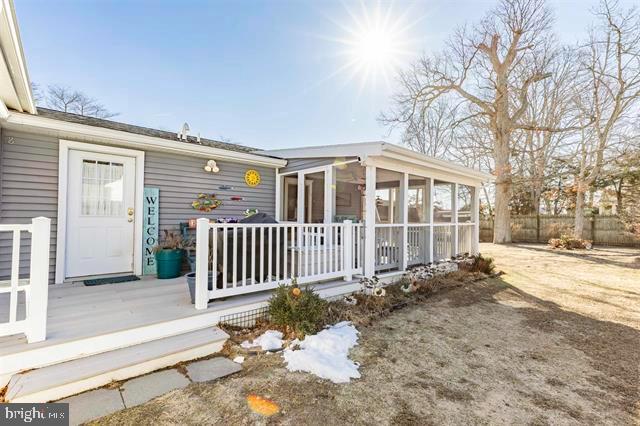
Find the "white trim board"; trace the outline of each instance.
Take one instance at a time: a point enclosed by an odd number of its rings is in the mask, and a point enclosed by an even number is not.
[[[135,158],[135,201],[134,205],[135,213],[133,274],[142,275],[142,242],[144,170],[144,152],[140,151],[61,139],[59,145],[58,190],[58,209],[56,241],[56,259],[55,284],[63,284],[66,279],[66,235],[67,213],[68,167],[69,151],[73,149],[88,152],[107,153]]]
[[[4,82],[5,85],[3,95],[10,95],[4,100],[10,108],[27,112],[33,114],[37,113],[32,94],[31,85],[21,42],[19,30],[14,7],[12,0],[2,0],[0,4],[0,36],[2,39],[2,68],[9,80]],[[7,83],[10,85],[11,89],[7,91]]]
[[[493,176],[475,169],[463,166],[454,162],[438,159],[403,147],[398,145],[381,141],[371,142],[353,143],[295,148],[295,149],[266,150],[262,154],[288,159],[318,158],[329,157],[349,157],[356,156],[365,161],[370,157],[386,157],[415,164],[448,173],[462,175],[474,180],[486,182],[494,180]]]
[[[288,161],[263,155],[236,151],[154,137],[77,123],[73,123],[49,118],[14,112],[10,113],[3,127],[25,131],[25,126],[47,133],[56,135],[62,138],[71,138],[83,140],[88,143],[101,143],[118,144],[136,149],[140,149],[169,152],[211,159],[210,158],[273,168],[284,167]]]

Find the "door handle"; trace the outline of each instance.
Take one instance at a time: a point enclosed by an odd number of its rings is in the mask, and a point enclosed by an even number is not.
[[[127,213],[129,216],[133,216],[134,214],[134,209],[132,208],[128,208]]]

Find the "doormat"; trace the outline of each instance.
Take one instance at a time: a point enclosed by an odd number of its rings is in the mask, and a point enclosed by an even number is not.
[[[84,280],[84,286],[94,286],[98,285],[118,283],[134,281],[140,280],[139,276],[131,275],[125,275],[127,276],[112,277],[106,278],[92,279]]]

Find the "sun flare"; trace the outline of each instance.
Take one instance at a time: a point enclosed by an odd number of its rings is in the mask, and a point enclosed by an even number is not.
[[[361,89],[366,85],[372,84],[375,86],[380,79],[389,86],[394,72],[403,65],[415,55],[415,42],[410,37],[410,31],[420,19],[409,21],[410,10],[406,9],[402,14],[396,14],[391,3],[384,9],[380,3],[373,7],[360,1],[358,10],[354,11],[344,6],[349,20],[345,21],[332,20],[343,32],[342,36],[330,39],[341,45],[341,49],[336,54],[342,58],[342,63],[337,71],[332,76],[339,74],[345,74],[348,80],[359,80]]]

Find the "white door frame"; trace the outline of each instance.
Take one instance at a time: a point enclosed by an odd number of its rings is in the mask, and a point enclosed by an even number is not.
[[[58,195],[58,210],[56,244],[56,260],[55,283],[60,284],[66,280],[66,234],[67,212],[68,170],[69,150],[111,154],[135,158],[135,201],[134,206],[135,212],[134,235],[134,259],[133,263],[134,267],[133,274],[142,275],[142,240],[144,169],[144,152],[140,151],[108,146],[60,139],[59,144]]]
[[[312,180],[305,180],[305,198],[307,193],[309,194],[307,205],[305,210],[307,217],[305,217],[302,223],[310,223],[311,214],[312,202]],[[286,201],[288,199],[289,185],[298,183],[297,177],[283,176],[284,197],[280,199]],[[290,220],[284,221],[282,222],[297,223]],[[286,216],[286,212],[283,211],[282,217]],[[300,202],[298,199],[297,204],[299,208]],[[286,208],[286,205],[281,206],[282,209]]]

